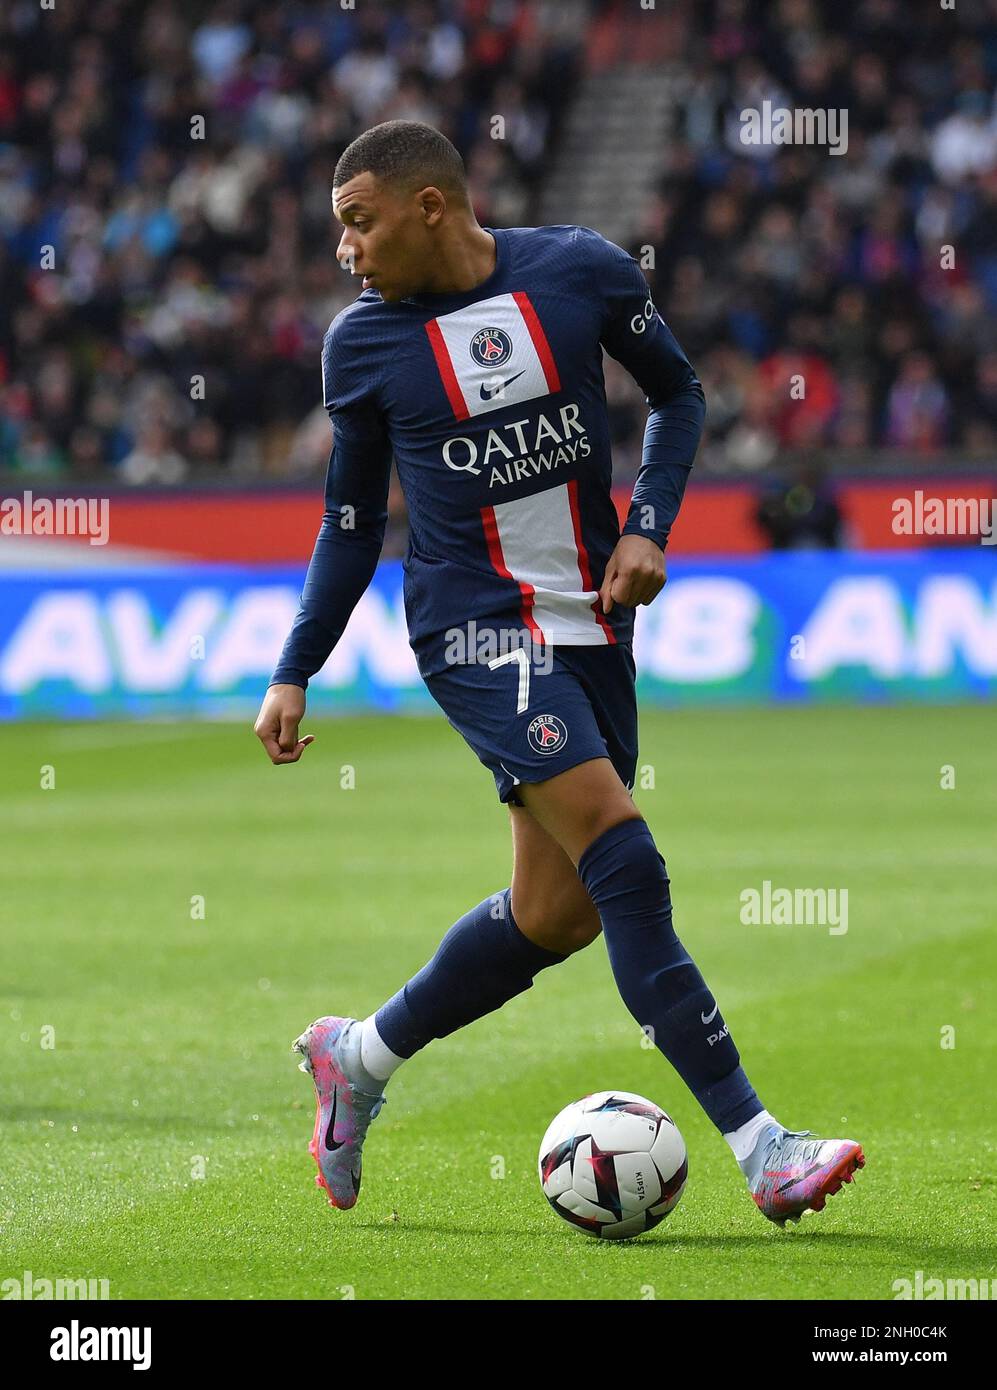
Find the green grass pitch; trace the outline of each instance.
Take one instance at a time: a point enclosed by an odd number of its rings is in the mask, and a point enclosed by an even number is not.
[[[757,1214],[730,1153],[660,1054],[646,1048],[615,990],[601,939],[498,1012],[424,1051],[397,1073],[368,1141],[361,1203],[338,1214],[313,1184],[311,1081],[296,1071],[289,1042],[318,1014],[369,1012],[427,960],[453,919],[509,880],[509,833],[489,776],[440,717],[305,722],[319,737],[297,767],[271,768],[247,725],[22,725],[0,729],[3,833],[0,975],[0,1278],[107,1277],[113,1298],[892,1298],[894,1279],[994,1277],[994,1023],[997,742],[986,707],[645,711],[640,762],[654,769],[655,786],[637,795],[669,865],[678,930],[720,1001],[750,1077],[766,1105],[789,1126],[862,1141],[868,1166],[818,1214],[784,1234]],[[555,1111],[582,1094],[607,1087],[640,1091],[673,1114],[690,1148],[690,1181],[677,1211],[651,1234],[622,1245],[591,1240],[557,1220],[540,1194],[535,1168],[538,1140]],[[848,888],[848,929],[742,925],[739,893],[769,879],[775,886]],[[943,765],[955,768],[955,789],[941,789]],[[43,765],[54,767],[55,788],[42,790]],[[341,787],[343,766],[355,768],[355,788]]]

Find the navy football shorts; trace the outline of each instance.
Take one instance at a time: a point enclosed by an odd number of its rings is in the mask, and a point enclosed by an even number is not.
[[[500,801],[520,805],[516,784],[542,782],[586,761],[607,756],[628,789],[633,789],[637,763],[637,713],[634,660],[629,643],[606,646],[561,646],[517,649],[489,664],[486,660],[447,666],[442,672],[425,678],[428,689],[451,723],[494,776]]]

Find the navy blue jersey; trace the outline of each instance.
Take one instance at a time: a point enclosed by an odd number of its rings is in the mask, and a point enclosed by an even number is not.
[[[466,293],[422,294],[389,304],[371,287],[334,319],[324,340],[322,362],[325,403],[334,426],[323,521],[297,616],[272,680],[302,684],[323,665],[374,570],[383,538],[392,454],[407,504],[410,532],[405,567],[405,602],[410,641],[424,676],[444,669],[448,631],[475,622],[477,629],[519,630],[552,645],[607,645],[631,641],[634,609],[615,604],[606,616],[597,592],[621,529],[611,494],[612,459],[602,367],[603,347],[632,373],[651,407],[642,465],[624,530],[665,544],[703,428],[703,393],[690,364],[654,307],[645,278],[633,257],[594,231],[577,226],[495,230],[496,268],[485,281]]]

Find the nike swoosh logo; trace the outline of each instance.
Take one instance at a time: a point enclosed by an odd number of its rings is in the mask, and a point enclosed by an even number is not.
[[[481,400],[487,401],[491,399],[524,374],[525,370],[521,371],[493,388],[487,389],[483,384],[479,387]]]
[[[327,1150],[333,1152],[344,1145],[345,1141],[334,1141],[334,1132],[336,1112],[338,1100],[338,1088],[335,1088],[332,1112],[329,1124],[326,1131],[324,1143]]]
[[[823,1166],[819,1163],[815,1163],[808,1168],[805,1173],[784,1183],[776,1190],[780,1193],[784,1191],[788,1188],[806,1179]]]
[[[709,1015],[701,1012],[701,1019],[704,1024],[709,1024],[715,1017],[718,1011],[718,1003],[715,1003],[713,1010]]]

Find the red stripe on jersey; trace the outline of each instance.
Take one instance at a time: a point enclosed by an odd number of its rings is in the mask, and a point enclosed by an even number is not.
[[[548,390],[552,393],[561,390],[561,384],[552,352],[538,317],[527,294],[523,291],[513,292],[512,296],[518,307],[525,323],[543,370]]]
[[[532,614],[535,592],[534,588],[527,583],[516,580],[506,566],[494,508],[490,506],[481,507],[481,517],[490,559],[496,572],[504,578],[516,581],[522,596],[521,613],[524,623],[536,641],[545,642],[544,635]]]
[[[469,412],[448,352],[444,338],[437,321],[433,319],[425,323],[425,329],[429,338],[439,372],[451,406],[457,419],[462,420],[469,418]]]
[[[594,588],[588,555],[582,536],[580,513],[578,498],[578,479],[567,482],[567,489],[580,575],[585,589],[590,590]],[[602,610],[601,597],[597,597],[591,608],[599,624],[606,635],[608,644],[616,644],[615,634]]]

